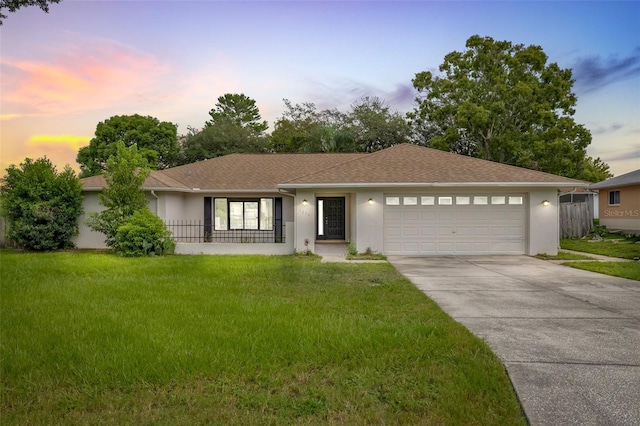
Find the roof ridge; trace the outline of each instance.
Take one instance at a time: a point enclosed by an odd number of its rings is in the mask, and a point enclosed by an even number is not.
[[[357,158],[347,159],[343,162],[329,166],[319,170],[295,177],[291,179],[278,183],[280,184],[285,184],[293,181],[329,170],[333,168],[343,166],[348,163],[355,161],[360,161],[367,156],[375,153],[334,153],[336,154],[340,154],[355,155],[359,154],[363,156]],[[309,153],[309,155],[319,154],[317,153]],[[330,154],[328,153],[321,153],[324,154]]]

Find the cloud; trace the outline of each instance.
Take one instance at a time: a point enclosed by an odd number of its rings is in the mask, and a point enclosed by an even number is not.
[[[56,50],[50,58],[43,60],[19,59],[3,57],[0,61],[2,68],[2,83],[4,120],[30,115],[49,116],[73,114],[108,107],[129,106],[154,100],[154,90],[168,69],[151,55],[126,45],[108,40],[94,39],[85,41],[82,45],[70,45],[61,50]]]
[[[634,146],[626,149],[618,150],[614,153],[606,156],[607,161],[625,161],[629,160],[640,159],[640,146]]]
[[[593,130],[592,129],[592,134],[596,135],[598,134],[602,134],[613,133],[620,129],[624,127],[621,123],[615,123],[607,127],[603,127],[601,126]]]
[[[637,47],[629,56],[621,58],[616,55],[612,55],[605,59],[598,56],[579,58],[573,66],[573,76],[576,82],[576,89],[583,93],[588,93],[599,89],[613,83],[635,77],[640,75],[640,47]]]
[[[337,108],[342,111],[348,110],[353,103],[365,97],[377,97],[387,102],[392,110],[407,111],[411,109],[417,93],[411,84],[398,83],[392,90],[385,90],[368,84],[352,81],[343,81],[330,84],[323,84],[316,82],[312,82],[311,86],[313,89],[308,93],[309,101],[315,103],[320,110]]]

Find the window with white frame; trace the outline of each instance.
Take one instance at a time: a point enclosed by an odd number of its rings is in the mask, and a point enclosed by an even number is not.
[[[404,197],[403,198],[403,205],[417,205],[418,203],[418,198],[414,196],[406,196]]]
[[[508,204],[511,205],[519,205],[523,204],[523,197],[521,196],[509,196],[508,199]]]
[[[421,205],[435,205],[435,197],[433,196],[422,196],[421,199]]]
[[[620,203],[620,191],[618,190],[612,190],[614,191],[609,191],[609,205],[619,205]]]
[[[385,203],[387,204],[385,205],[393,205],[395,206],[400,205],[400,197],[386,197]]]
[[[476,205],[488,205],[488,196],[474,196],[473,200],[473,204]]]
[[[216,198],[214,204],[214,230],[273,230],[273,198],[247,199],[238,199]]]

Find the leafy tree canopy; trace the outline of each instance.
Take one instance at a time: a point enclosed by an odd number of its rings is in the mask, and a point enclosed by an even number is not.
[[[581,176],[589,165],[586,160],[586,147],[591,143],[591,134],[585,127],[576,123],[573,118],[577,98],[572,91],[572,70],[560,68],[556,63],[547,63],[547,56],[539,46],[527,46],[476,35],[468,38],[464,52],[455,51],[446,55],[439,69],[443,76],[435,76],[429,71],[417,73],[412,85],[419,91],[418,105],[415,111],[409,114],[410,119],[420,127],[427,127],[433,138],[427,143],[435,148],[575,178]]]
[[[107,208],[101,212],[91,214],[87,222],[88,226],[95,231],[102,232],[106,237],[105,243],[112,248],[114,244],[118,229],[130,217],[137,211],[147,207],[147,201],[142,186],[151,172],[147,161],[135,145],[128,147],[120,140],[116,145],[116,152],[107,161],[104,175],[107,185],[100,194],[100,204]]]
[[[386,102],[377,97],[365,97],[352,105],[350,116],[351,128],[354,134],[355,142],[359,150],[365,152],[372,152],[384,149],[394,145],[409,142],[411,130],[407,122],[402,115],[396,112],[392,112]]]
[[[0,180],[1,212],[8,222],[8,237],[26,250],[41,251],[52,250],[73,247],[71,238],[78,234],[78,218],[82,212],[82,204],[81,183],[68,165],[60,174],[46,157],[34,161],[28,158],[18,167],[12,165],[6,169],[6,175]]]
[[[287,109],[280,118],[276,121],[274,130],[271,135],[271,148],[277,152],[353,152],[357,151],[347,115],[335,110],[318,111],[314,103],[292,104],[289,100],[283,99]]]
[[[237,126],[229,121],[219,121],[218,123],[206,127],[200,131],[190,130],[189,134],[185,136],[182,145],[182,158],[181,163],[186,164],[233,153],[265,152],[267,145],[267,137],[263,135],[258,134],[251,128]]]
[[[226,94],[219,97],[215,107],[208,112],[212,119],[204,124],[208,127],[220,124],[225,125],[234,125],[238,127],[250,129],[257,134],[263,133],[268,127],[267,121],[261,121],[261,116],[255,101],[243,94]]]
[[[81,178],[97,175],[103,172],[106,168],[107,160],[117,152],[116,146],[119,141],[123,142],[126,147],[136,145],[141,155],[146,158],[152,168],[157,169],[164,169],[179,164],[180,150],[177,140],[177,128],[175,124],[167,122],[160,122],[156,117],[136,115],[130,115],[114,116],[98,124],[96,129],[95,136],[86,147],[81,148],[78,153],[76,161],[80,164]]]
[[[410,127],[402,115],[391,111],[384,101],[376,97],[365,97],[354,103],[348,113],[343,113],[335,109],[318,112],[314,103],[306,103],[293,105],[285,99],[287,110],[276,123],[271,138],[272,147],[275,151],[286,152],[373,152],[397,144],[410,141]]]
[[[37,6],[46,13],[49,13],[49,4],[57,4],[62,0],[0,0],[0,26],[3,24],[3,20],[7,18],[7,15],[4,14],[5,9],[12,13],[23,7],[30,6]]]

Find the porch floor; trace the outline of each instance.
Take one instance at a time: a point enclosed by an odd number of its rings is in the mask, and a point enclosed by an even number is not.
[[[348,252],[347,246],[347,242],[320,242],[316,241],[315,248],[316,254],[322,257],[322,262],[342,262],[346,261],[346,256]]]

